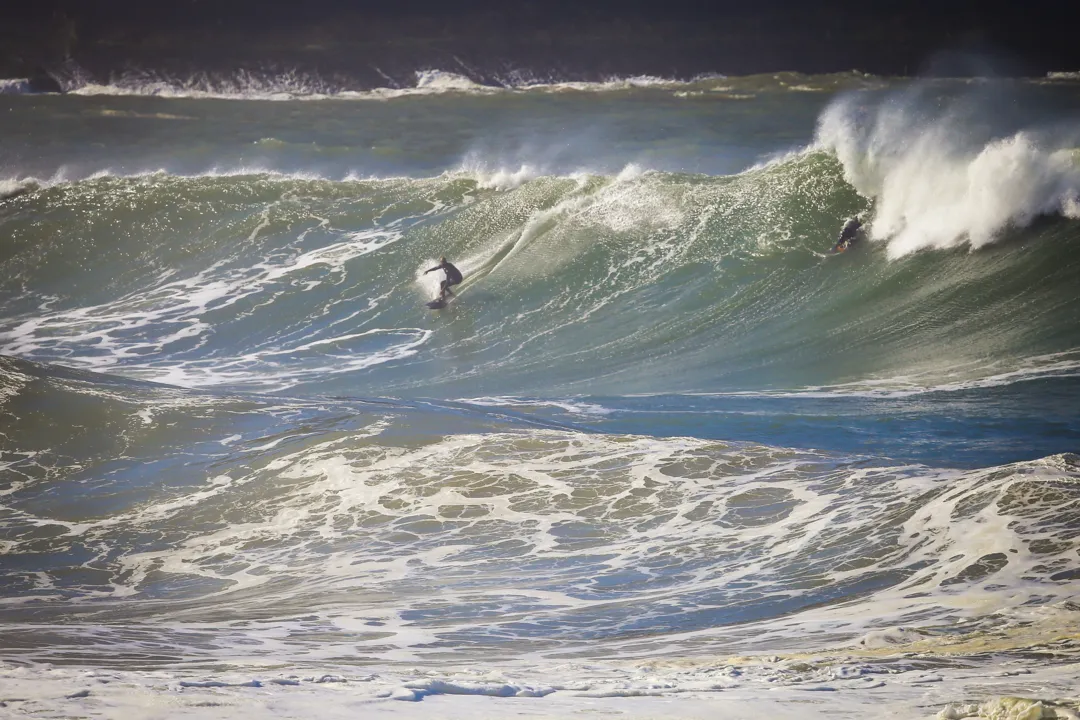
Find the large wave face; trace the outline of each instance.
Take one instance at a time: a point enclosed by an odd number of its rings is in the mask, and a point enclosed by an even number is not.
[[[310,393],[437,395],[711,392],[848,384],[909,389],[1067,370],[1076,364],[1075,227],[1068,219],[1031,227],[1022,241],[980,253],[915,254],[889,263],[874,252],[825,257],[839,219],[867,205],[844,181],[841,165],[825,152],[811,150],[734,176],[712,177],[629,170],[617,176],[538,176],[507,183],[462,173],[422,179],[331,181],[257,175],[185,178],[159,175],[62,183],[7,201],[1,222],[7,235],[2,352],[41,361],[58,361],[182,386]],[[458,300],[443,314],[431,314],[422,304],[437,292],[437,274],[423,274],[442,254],[452,259],[467,276]]]
[[[615,92],[438,94],[373,103],[253,103],[137,97],[8,98],[5,195],[0,220],[5,237],[0,351],[45,362],[59,361],[185,386],[319,394],[542,395],[787,390],[827,385],[898,390],[1003,381],[1075,369],[1078,328],[1074,303],[1077,169],[1072,93],[1058,86],[974,87],[967,84],[864,91],[835,100],[814,92],[774,92],[734,100],[721,79],[700,80],[700,96],[660,85]],[[444,254],[466,272],[461,298],[438,316],[423,308],[438,282],[422,273]],[[842,222],[856,212],[868,212],[871,243],[848,255],[825,257]],[[43,112],[66,142],[54,143],[28,120]],[[1011,112],[999,112],[996,93],[1009,93]]]

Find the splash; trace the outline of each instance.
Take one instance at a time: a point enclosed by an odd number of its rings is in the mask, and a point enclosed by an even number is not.
[[[458,168],[457,173],[474,178],[479,188],[498,190],[502,191],[515,189],[528,182],[545,175],[545,168],[529,162],[523,162],[516,167],[503,165],[494,166],[475,153],[470,153]]]
[[[112,78],[103,84],[81,77],[68,80],[68,93],[80,95],[133,95],[140,96],[239,99],[288,100],[300,97],[323,98],[341,93],[343,88],[316,75],[293,70],[277,73],[264,73],[239,70],[228,74],[198,73],[185,77],[142,71],[132,71]]]
[[[975,250],[1001,238],[1011,229],[1029,226],[1038,216],[1058,215],[1072,219],[1080,218],[1080,164],[1073,146],[1080,127],[1053,128],[1054,117],[1006,129],[993,126],[994,103],[990,96],[947,98],[918,86],[897,96],[887,96],[876,104],[857,94],[840,98],[823,113],[817,129],[818,143],[834,152],[843,165],[845,178],[859,193],[875,201],[871,238],[886,242],[892,259],[925,248],[942,249],[966,245]]]
[[[24,78],[0,78],[0,95],[7,94],[22,94],[30,92],[28,79]]]
[[[416,89],[431,92],[464,92],[491,91],[496,88],[480,85],[464,75],[434,69],[416,72]]]

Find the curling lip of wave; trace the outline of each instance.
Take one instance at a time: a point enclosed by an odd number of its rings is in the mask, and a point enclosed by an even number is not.
[[[886,243],[890,259],[928,248],[945,249],[965,245],[975,249],[997,241],[1009,229],[1028,226],[1037,216],[1053,215],[1080,220],[1080,168],[1072,135],[1054,133],[1034,126],[998,133],[984,128],[959,133],[971,111],[960,98],[951,100],[929,115],[910,99],[920,90],[919,86],[902,90],[868,108],[853,96],[841,96],[820,116],[815,144],[834,153],[843,165],[844,178],[863,196],[874,201],[869,233],[872,239]]]

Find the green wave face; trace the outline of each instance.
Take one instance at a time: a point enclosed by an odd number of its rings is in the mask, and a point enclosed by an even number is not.
[[[331,181],[262,174],[188,178],[159,174],[129,178],[104,177],[43,188],[8,200],[0,213],[0,231],[12,239],[2,250],[0,352],[45,361],[60,361],[184,386],[409,395],[713,392],[848,384],[937,385],[1072,366],[1080,339],[1075,296],[1077,224],[1057,216],[1004,232],[997,243],[975,252],[960,248],[890,256],[889,242],[868,239],[843,255],[828,254],[842,219],[874,207],[844,179],[845,168],[831,152],[810,150],[728,177],[643,171],[630,165],[617,175],[447,174],[431,178]],[[435,314],[423,306],[437,292],[439,273],[423,274],[443,255],[466,274],[455,303]]]

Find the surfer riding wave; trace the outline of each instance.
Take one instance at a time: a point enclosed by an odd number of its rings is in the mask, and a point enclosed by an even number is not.
[[[450,289],[450,287],[461,283],[463,279],[462,273],[451,263],[447,261],[446,257],[441,257],[439,265],[425,271],[425,274],[442,269],[445,273],[445,277],[440,284],[439,294],[436,300],[440,302],[445,302],[448,295],[453,297],[454,293]]]
[[[843,252],[856,242],[858,238],[858,232],[863,224],[863,217],[861,214],[849,219],[845,224],[832,250],[833,254]]]

